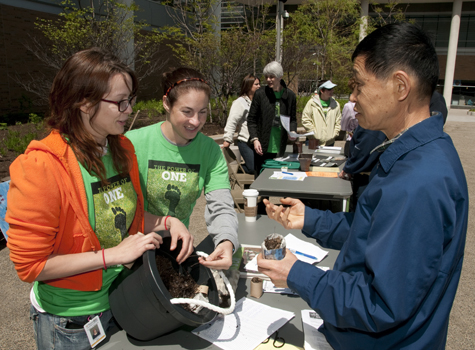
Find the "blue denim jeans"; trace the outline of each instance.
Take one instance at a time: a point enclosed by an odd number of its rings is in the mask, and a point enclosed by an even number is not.
[[[88,322],[89,317],[92,319],[96,315],[91,315],[72,317],[66,317],[54,315],[47,313],[40,313],[31,305],[30,312],[30,317],[33,321],[36,344],[38,350],[48,349],[49,350],[82,350],[91,349],[85,330],[81,326]],[[112,312],[109,310],[102,313],[100,318],[103,328],[106,333],[113,322],[112,317]],[[72,324],[80,329],[73,329],[69,328]]]
[[[237,145],[242,156],[245,162],[242,166],[245,172],[249,174],[254,174],[254,149],[249,146],[248,143],[238,140]]]

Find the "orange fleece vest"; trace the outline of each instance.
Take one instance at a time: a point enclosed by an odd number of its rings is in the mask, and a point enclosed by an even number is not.
[[[86,194],[80,168],[73,151],[64,141],[58,131],[53,131],[42,141],[32,141],[23,155],[19,156],[10,167],[11,182],[7,200],[8,204],[6,219],[10,224],[8,246],[10,250],[10,257],[21,280],[32,283],[43,269],[49,255],[54,254],[69,254],[101,250],[100,243],[89,222],[88,215]],[[140,184],[138,167],[133,144],[122,134],[119,139],[132,158],[131,180],[137,195],[137,207],[134,219],[129,229],[129,235],[144,231],[144,203]],[[92,271],[54,280],[44,281],[50,285],[57,287],[83,291],[96,291],[102,287],[102,269]]]

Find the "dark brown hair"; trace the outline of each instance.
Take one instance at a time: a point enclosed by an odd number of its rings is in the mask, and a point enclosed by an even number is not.
[[[172,107],[180,95],[189,90],[192,89],[205,92],[209,98],[211,94],[210,86],[207,84],[203,75],[195,69],[185,67],[181,67],[163,74],[163,95],[167,97],[170,108]]]
[[[252,74],[249,74],[245,76],[241,84],[241,88],[239,96],[248,95],[252,88],[256,79],[259,80],[259,79]]]
[[[115,56],[98,48],[91,48],[72,55],[64,64],[55,77],[49,96],[49,102],[51,113],[47,123],[50,128],[58,130],[66,139],[74,151],[79,162],[90,172],[100,177],[102,183],[107,183],[105,168],[101,160],[100,146],[85,128],[81,115],[80,107],[89,102],[93,113],[89,121],[90,125],[97,116],[98,108],[102,98],[110,91],[110,79],[118,73],[124,76],[129,75],[133,85],[129,87],[131,96],[136,94],[138,87],[138,81],[134,72]],[[121,176],[125,176],[130,170],[132,163],[119,141],[119,135],[108,135],[107,139],[114,166]]]

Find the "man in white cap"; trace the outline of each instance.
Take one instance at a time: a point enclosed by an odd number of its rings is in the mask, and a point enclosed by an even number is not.
[[[323,145],[332,146],[341,129],[341,111],[339,103],[333,98],[333,88],[337,85],[328,80],[318,87],[312,99],[310,99],[304,109],[302,116],[302,123],[308,133],[309,132],[313,131],[314,133],[313,137],[317,140],[319,145]]]

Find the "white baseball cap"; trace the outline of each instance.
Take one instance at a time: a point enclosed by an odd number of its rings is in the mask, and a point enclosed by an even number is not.
[[[316,92],[320,92],[321,89],[324,88],[328,90],[332,89],[338,85],[333,83],[329,80],[326,81],[326,82],[319,86]]]

